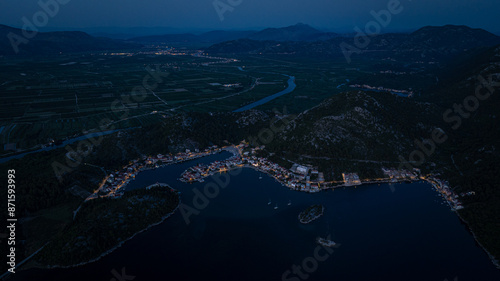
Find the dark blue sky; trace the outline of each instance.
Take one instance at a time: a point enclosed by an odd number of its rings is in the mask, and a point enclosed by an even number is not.
[[[397,0],[217,0],[221,3],[233,3],[232,11],[225,11],[222,21],[213,4],[214,0],[49,0],[41,0],[42,2],[59,1],[68,3],[59,7],[59,11],[49,19],[46,27],[53,28],[125,27],[150,27],[157,26],[178,28],[179,31],[194,29],[238,29],[288,26],[300,22],[309,24],[319,29],[339,31],[352,31],[355,26],[363,27],[371,18],[370,11],[386,9],[388,2]],[[482,28],[494,32],[500,32],[500,20],[498,16],[500,5],[500,0],[400,0],[404,11],[394,16],[385,31],[413,29],[427,25],[459,24]],[[0,23],[19,27],[23,26],[22,17],[32,19],[34,14],[42,9],[38,4],[38,0],[1,0],[0,5]]]

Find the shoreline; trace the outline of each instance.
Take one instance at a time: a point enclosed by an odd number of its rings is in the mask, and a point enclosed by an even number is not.
[[[296,191],[308,193],[317,193],[323,191],[325,191],[342,187],[353,187],[365,185],[386,183],[390,184],[395,183],[403,183],[407,181],[413,182],[426,181],[420,178],[416,179],[398,179],[396,180],[388,178],[380,181],[361,181],[361,184],[351,185],[345,184],[345,183],[337,185],[325,186],[320,189],[314,190],[303,190],[289,186],[287,183],[282,181],[267,171],[254,166],[250,164],[243,164],[240,166],[232,167],[224,171],[226,172],[238,169],[246,168],[250,168],[256,171],[264,173],[270,177],[274,179],[283,186],[287,187],[291,190]],[[220,171],[216,171],[196,180],[189,181],[185,181],[178,179],[180,181],[184,183],[188,183],[201,182],[200,180],[204,180],[210,177],[223,172]]]
[[[238,165],[227,169],[224,172],[245,168],[250,168],[254,170],[265,174],[275,179],[276,181],[290,190],[309,193],[317,193],[321,191],[325,191],[342,187],[347,187],[386,183],[391,184],[393,183],[414,182],[424,181],[428,183],[439,193],[439,191],[429,179],[419,177],[415,179],[404,178],[400,179],[389,178],[381,180],[375,180],[366,179],[359,184],[352,185],[344,183],[336,185],[324,186],[315,190],[307,190],[293,187],[284,182],[268,171],[247,163],[246,164]],[[155,226],[160,224],[177,211],[181,203],[179,196],[179,203],[175,209],[164,217],[158,222],[150,225],[144,229],[140,230],[111,249],[105,252],[98,257],[91,260],[74,265],[66,266],[57,265],[45,267],[37,267],[40,268],[50,269],[63,268],[72,268],[82,266],[99,260],[119,248],[126,242],[132,239],[137,235],[150,229]],[[175,161],[151,167],[144,167],[133,174],[138,174],[143,171],[148,170],[153,170],[178,163],[197,159],[212,155],[219,153],[223,150],[230,152],[234,155],[239,154],[235,151],[227,149],[230,147],[223,147],[209,152],[204,155],[198,155],[194,157]],[[467,227],[480,247],[486,252],[491,261],[497,269],[500,269],[500,262],[479,242],[477,237],[470,227],[466,220],[461,217],[459,213],[445,197],[441,198],[449,205],[463,223],[465,223]],[[217,174],[222,174],[223,172],[219,171],[215,171],[200,179],[208,178]],[[118,189],[124,191],[129,182],[128,181]],[[149,187],[159,184],[157,183],[149,186]],[[165,185],[170,187],[170,185],[166,184]]]
[[[149,225],[145,228],[135,233],[130,237],[122,241],[118,244],[109,250],[108,250],[97,257],[88,261],[83,262],[75,265],[63,266],[59,265],[55,265],[39,267],[34,267],[36,268],[47,269],[63,269],[74,268],[86,265],[95,262],[108,255],[122,246],[126,242],[132,239],[137,235],[146,231],[164,222],[168,218],[176,212],[179,207],[181,203],[180,196],[179,197],[179,202],[175,209],[163,217],[161,219],[159,222],[153,223]]]
[[[475,241],[479,246],[488,256],[490,260],[496,268],[500,270],[500,260],[498,259],[488,251],[484,245],[480,242],[477,236],[472,229],[467,221],[460,215],[459,210],[464,208],[458,208],[458,209],[444,197],[442,196],[442,199],[446,201],[449,206],[450,206],[452,211],[456,214],[461,222],[466,226],[468,231],[471,233],[474,238]],[[439,191],[439,189],[433,181],[429,179],[425,179],[425,181],[432,185],[432,186],[441,196],[442,194]]]
[[[219,153],[221,153],[224,148],[215,148],[217,149],[210,150],[203,152],[197,153],[197,155],[191,156],[185,158],[168,161],[163,161],[162,159],[163,164],[157,164],[155,161],[151,166],[145,165],[131,172],[125,172],[126,176],[123,182],[116,187],[116,189],[113,189],[105,195],[99,195],[100,191],[107,186],[110,186],[107,181],[110,177],[108,176],[103,179],[96,191],[87,197],[84,201],[91,200],[97,198],[111,196],[115,195],[121,192],[125,192],[126,188],[130,181],[135,179],[136,175],[144,171],[150,170],[154,170],[158,168],[161,168],[201,158],[213,155]],[[135,158],[134,163],[138,163],[141,161]],[[125,167],[130,166],[130,165],[123,167],[125,171]],[[142,159],[143,161],[147,161],[146,159]]]
[[[460,220],[466,225],[468,230],[473,236],[475,241],[480,247],[488,256],[490,260],[497,269],[500,270],[500,261],[488,251],[478,239],[476,234],[475,234],[467,221],[460,215],[458,211],[454,211]]]
[[[423,178],[411,179],[392,179],[388,178],[380,181],[362,180],[360,184],[354,185],[341,184],[333,186],[326,186],[320,189],[316,190],[303,190],[291,187],[286,183],[282,181],[267,171],[254,166],[250,164],[243,164],[242,166],[238,166],[227,169],[226,171],[229,171],[242,168],[250,168],[256,171],[261,172],[275,179],[277,182],[291,190],[300,192],[313,193],[317,193],[322,191],[326,191],[330,189],[334,190],[334,189],[342,187],[347,187],[386,183],[390,184],[395,183],[401,183],[409,181],[412,182],[418,182],[420,181],[429,183],[434,189],[434,190],[440,194],[439,189],[435,185],[430,179]],[[471,233],[478,244],[487,254],[491,261],[497,269],[500,269],[500,261],[493,256],[478,240],[477,236],[472,230],[466,220],[463,219],[458,212],[461,208],[456,209],[458,208],[454,203],[449,201],[445,196],[442,196],[442,200],[446,202],[453,212],[455,212],[461,221],[465,223],[468,229]],[[214,175],[223,172],[217,171],[199,179],[204,179],[210,177]]]

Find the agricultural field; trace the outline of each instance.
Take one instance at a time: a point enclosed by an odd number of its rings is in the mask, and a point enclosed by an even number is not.
[[[143,125],[151,120],[152,114],[176,110],[194,110],[209,111],[218,108],[219,99],[240,93],[247,96],[242,102],[256,100],[252,96],[262,89],[262,96],[284,87],[286,78],[278,75],[269,75],[274,84],[256,85],[249,91],[257,79],[233,66],[221,68],[214,64],[217,60],[187,55],[133,55],[85,54],[42,59],[36,62],[11,60],[2,62],[6,67],[0,69],[0,137],[2,144],[15,143],[18,149],[24,149],[47,143],[52,139],[56,140],[98,128],[103,120],[111,120],[116,128],[134,127]],[[223,109],[234,110],[243,103],[235,97],[224,102]],[[198,103],[204,104],[197,108]]]
[[[412,73],[397,73],[398,65],[388,62],[353,61],[350,65],[342,59],[328,61],[285,57],[251,56],[247,55],[228,58],[209,57],[195,51],[160,52],[115,54],[107,53],[88,53],[39,58],[36,62],[1,58],[1,63],[6,66],[0,69],[0,138],[1,144],[0,152],[3,156],[15,150],[32,149],[51,142],[98,129],[104,122],[112,124],[114,128],[125,128],[143,126],[158,118],[157,114],[166,114],[173,111],[195,111],[199,112],[232,111],[283,90],[287,85],[288,75],[295,76],[296,89],[292,92],[255,108],[262,110],[278,109],[281,113],[285,105],[287,112],[298,113],[314,106],[335,94],[351,90],[350,84],[362,84],[398,88],[403,84],[418,87],[432,83],[434,78],[416,66]]]

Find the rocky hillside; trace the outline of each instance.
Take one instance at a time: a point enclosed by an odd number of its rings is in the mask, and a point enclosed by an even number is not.
[[[440,126],[440,122],[431,122],[439,118],[437,107],[431,104],[417,102],[385,93],[367,93],[359,91],[339,94],[323,102],[318,106],[299,115],[279,137],[280,141],[271,147],[276,150],[287,152],[300,152],[307,155],[337,158],[350,158],[355,159],[397,161],[399,155],[404,155],[412,147],[414,139],[419,139],[423,135],[429,135],[433,129]]]

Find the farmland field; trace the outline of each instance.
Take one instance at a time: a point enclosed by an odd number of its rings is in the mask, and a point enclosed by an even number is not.
[[[242,92],[251,97],[255,92],[262,90],[261,96],[285,86],[285,78],[278,75],[268,75],[277,83],[270,85],[258,85],[251,91],[247,91],[257,79],[239,70],[234,66],[221,68],[204,63],[218,61],[187,55],[171,56],[86,54],[42,59],[34,62],[10,60],[2,63],[7,66],[0,70],[0,129],[0,136],[3,144],[16,143],[18,148],[28,148],[48,142],[52,139],[59,139],[97,128],[102,120],[123,121],[115,123],[116,127],[129,127],[142,125],[151,118],[151,113],[172,110],[197,110],[196,103],[206,103],[200,110],[208,111],[212,106],[205,102]],[[236,109],[242,102],[236,99],[229,99],[224,103],[227,110]]]
[[[35,62],[18,59],[1,59],[4,66],[0,71],[0,137],[2,144],[15,144],[15,149],[30,149],[50,142],[97,129],[103,122],[112,123],[115,128],[126,128],[144,125],[169,111],[231,111],[283,90],[286,86],[287,75],[295,76],[297,87],[294,91],[256,108],[266,110],[287,108],[288,112],[300,112],[315,105],[334,94],[350,90],[348,84],[361,83],[377,83],[397,88],[402,81],[418,81],[422,85],[433,78],[417,74],[395,77],[390,74],[381,74],[381,70],[392,69],[392,65],[374,64],[364,61],[347,64],[341,59],[334,61],[303,61],[299,58],[275,58],[263,56],[245,56],[230,58],[209,57],[193,51],[192,55],[184,52],[121,54],[97,53],[77,54],[40,58]],[[7,153],[2,145],[2,155]]]

